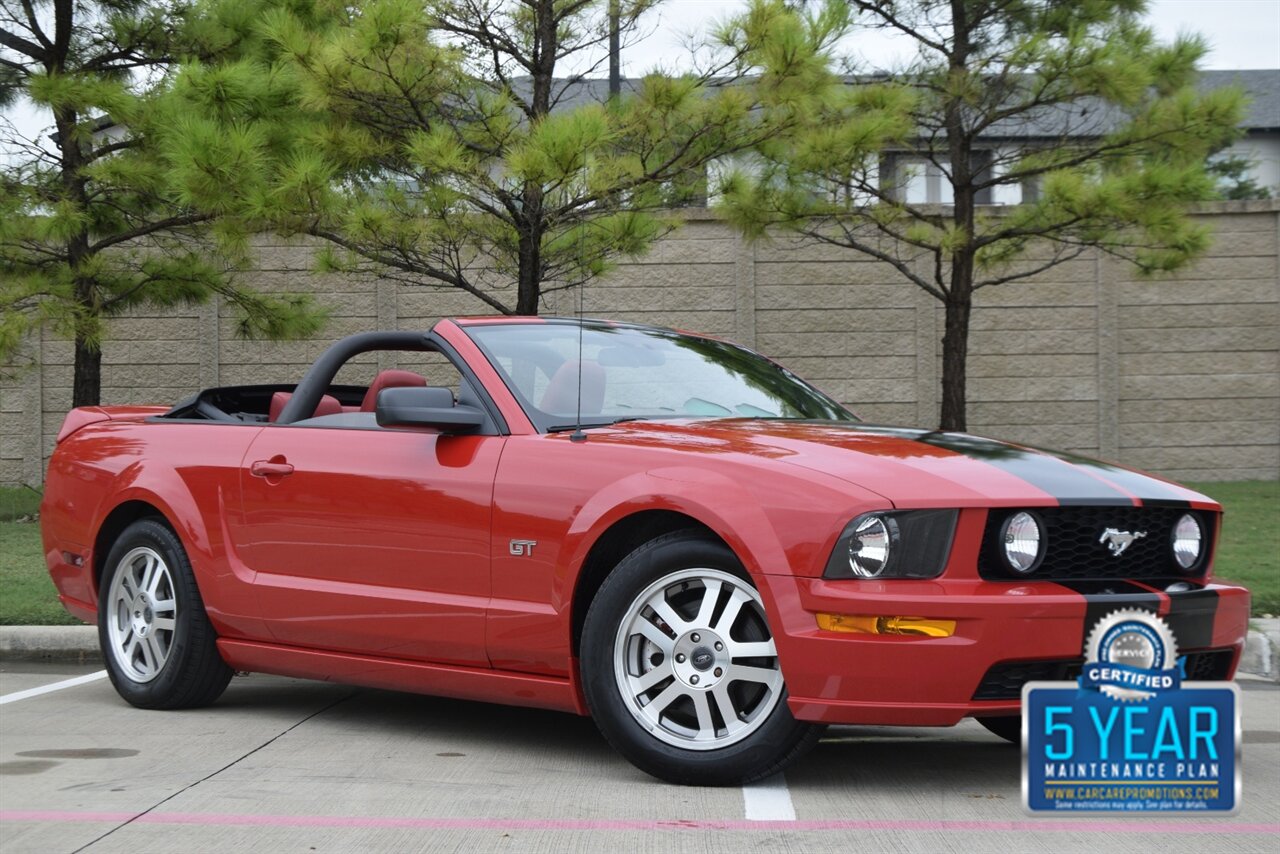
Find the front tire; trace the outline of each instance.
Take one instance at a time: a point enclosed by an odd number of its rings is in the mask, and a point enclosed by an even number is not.
[[[209,705],[221,695],[233,674],[216,650],[216,634],[208,620],[185,549],[170,528],[154,518],[136,520],[121,534],[108,554],[99,590],[99,640],[109,677],[119,694],[132,705],[152,709],[177,709]]]
[[[816,742],[824,727],[797,722],[787,707],[785,686],[761,597],[730,548],[693,530],[664,535],[640,547],[621,562],[602,585],[587,614],[581,644],[582,679],[588,706],[600,730],[619,753],[647,773],[670,782],[695,785],[737,785],[774,774],[802,755]]]

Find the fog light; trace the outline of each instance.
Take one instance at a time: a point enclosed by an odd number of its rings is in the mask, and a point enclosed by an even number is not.
[[[816,618],[818,627],[823,630],[847,633],[909,635],[938,638],[948,637],[954,634],[956,624],[955,620],[941,620],[916,617],[856,615],[846,615],[826,613],[817,613]]]
[[[1044,553],[1044,538],[1039,520],[1032,513],[1020,511],[1007,519],[1001,527],[1000,541],[1007,568],[1017,575],[1027,575],[1034,571],[1042,561]]]
[[[1175,559],[1179,567],[1185,572],[1190,572],[1196,569],[1199,563],[1203,548],[1203,533],[1199,520],[1193,514],[1184,514],[1178,519],[1173,532],[1172,546]]]

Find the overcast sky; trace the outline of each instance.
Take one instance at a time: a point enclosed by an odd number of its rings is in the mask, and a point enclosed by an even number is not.
[[[1162,40],[1169,40],[1184,32],[1198,32],[1206,38],[1211,49],[1203,65],[1211,69],[1280,69],[1280,0],[1154,0],[1150,4],[1150,20]],[[745,5],[746,0],[668,0],[651,13],[645,27],[648,37],[623,52],[624,74],[638,75],[657,66],[676,71],[689,65],[689,54],[686,46],[691,36],[703,31],[710,23],[728,16]],[[907,55],[907,43],[877,33],[852,36],[847,47],[865,70],[889,68]],[[2,116],[28,138],[52,123],[48,116],[21,103],[6,109]],[[11,152],[0,151],[1,157]]]
[[[1280,69],[1280,0],[1151,0],[1149,19],[1161,39],[1167,41],[1184,32],[1199,32],[1208,42],[1211,49],[1202,66],[1211,69]],[[624,53],[624,72],[636,76],[656,65],[674,69],[687,61],[688,52],[684,45],[689,35],[698,32],[710,22],[724,18],[746,5],[746,0],[668,0],[654,11],[648,25],[654,33]],[[911,49],[905,39],[890,39],[878,32],[851,37],[849,46],[868,68],[889,69]]]

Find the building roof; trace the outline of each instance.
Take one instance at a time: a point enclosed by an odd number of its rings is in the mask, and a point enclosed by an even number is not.
[[[1024,116],[994,125],[984,136],[995,138],[1060,138],[1065,134],[1086,136],[1104,132],[1124,120],[1119,112],[1100,104],[1098,109],[1091,111],[1077,103],[1070,114],[1050,109],[1037,116]],[[1244,89],[1250,101],[1242,128],[1248,131],[1280,131],[1280,69],[1258,69],[1254,70],[1207,70],[1200,72],[1198,86],[1203,92],[1238,84]],[[604,103],[609,97],[608,80],[601,78],[558,79],[552,91],[556,110],[570,109],[590,103]],[[621,82],[622,93],[629,94],[637,90],[641,82],[640,78],[624,78]],[[529,78],[519,78],[513,81],[518,96],[528,97],[530,86]]]
[[[1249,130],[1280,131],[1280,69],[1252,69],[1248,70],[1209,70],[1201,72],[1200,85],[1201,90],[1210,90],[1232,85],[1240,85],[1248,95],[1250,100],[1242,127]]]

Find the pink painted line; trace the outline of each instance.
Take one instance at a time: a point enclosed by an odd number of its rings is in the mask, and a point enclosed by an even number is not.
[[[376,828],[487,830],[636,831],[707,830],[744,831],[775,830],[798,831],[885,831],[926,832],[949,831],[1003,833],[1050,832],[1143,834],[1171,832],[1240,835],[1280,835],[1280,823],[1240,823],[1197,820],[1068,820],[1054,819],[1009,821],[837,820],[758,821],[740,820],[603,820],[468,818],[410,818],[388,817],[171,813],[85,812],[24,810],[0,810],[0,822],[51,823],[118,823],[132,820],[140,824],[225,826]]]

